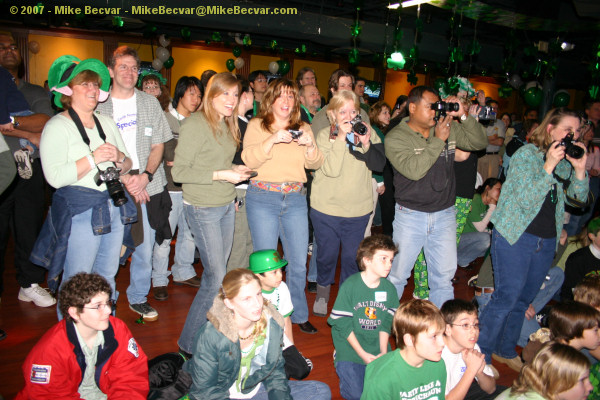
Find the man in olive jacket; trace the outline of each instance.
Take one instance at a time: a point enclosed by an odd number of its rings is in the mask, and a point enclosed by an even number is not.
[[[448,112],[446,116],[440,116],[431,106],[439,100],[436,90],[429,87],[419,85],[409,92],[408,104],[409,116],[386,135],[385,146],[386,155],[394,168],[394,181],[396,206],[393,237],[399,249],[388,278],[396,287],[400,299],[418,254],[423,247],[428,267],[428,276],[430,288],[430,300],[439,307],[447,300],[455,298],[451,281],[456,271],[457,261],[456,245],[455,188],[454,161],[456,147],[469,152],[486,148],[487,140],[484,128],[473,116],[468,116],[458,98],[451,96],[445,100],[458,103],[458,111]]]

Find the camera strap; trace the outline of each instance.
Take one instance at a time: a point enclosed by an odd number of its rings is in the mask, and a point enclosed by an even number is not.
[[[84,143],[90,147],[91,152],[90,142],[89,138],[82,123],[80,118],[77,113],[72,109],[74,108],[69,108],[68,113],[78,129]],[[100,138],[106,143],[106,136],[99,121],[93,113],[93,118],[99,134]]]

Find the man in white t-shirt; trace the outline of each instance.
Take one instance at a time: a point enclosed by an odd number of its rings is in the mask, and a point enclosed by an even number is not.
[[[495,380],[497,373],[494,367],[485,363],[485,359],[477,344],[479,333],[479,324],[476,307],[473,303],[459,299],[445,301],[441,309],[442,314],[446,322],[444,337],[445,346],[442,352],[442,358],[446,366],[447,377],[446,382],[445,396],[446,400],[456,400],[495,399],[505,388],[496,386]]]
[[[118,127],[133,164],[131,173],[122,176],[122,180],[127,190],[139,205],[138,214],[138,224],[142,224],[143,236],[141,243],[135,243],[135,249],[131,258],[130,271],[130,284],[127,290],[127,295],[130,309],[139,314],[147,321],[155,321],[158,317],[158,312],[146,301],[151,285],[152,255],[155,238],[161,243],[163,239],[171,237],[168,216],[170,205],[165,187],[167,182],[162,164],[164,147],[164,143],[172,139],[172,134],[159,102],[155,97],[134,89],[138,79],[140,61],[136,51],[128,46],[121,46],[115,50],[109,64],[109,70],[113,83],[108,100],[98,105],[96,112],[113,118]],[[161,212],[163,203],[167,212]]]

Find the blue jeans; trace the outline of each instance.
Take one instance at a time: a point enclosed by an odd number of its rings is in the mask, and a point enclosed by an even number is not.
[[[211,306],[226,273],[226,265],[232,248],[235,214],[235,206],[233,202],[227,205],[219,207],[200,207],[184,204],[184,212],[196,245],[198,249],[203,267],[203,272],[200,286],[189,310],[184,327],[178,341],[179,347],[190,354],[193,347],[193,340],[197,331],[207,320],[207,313]]]
[[[491,235],[487,232],[468,232],[466,233],[462,233],[457,249],[457,257],[458,265],[462,267],[466,267],[474,260],[484,255],[490,247]]]
[[[554,255],[556,242],[555,238],[544,239],[524,232],[513,246],[494,228],[492,235],[491,253],[494,264],[494,280],[495,290],[489,302],[481,314],[480,323],[481,329],[478,343],[486,359],[486,363],[490,364],[492,352],[502,357],[510,359],[517,356],[515,348],[521,331],[525,312],[534,299],[542,284],[550,267]]]
[[[171,212],[169,214],[169,225],[174,236],[176,229],[178,229],[175,250],[174,263],[171,268],[174,281],[184,281],[194,277],[196,273],[193,266],[195,249],[195,244],[183,212],[183,201],[182,192],[169,192],[172,204]],[[161,245],[155,244],[153,249],[152,276],[152,283],[154,287],[167,286],[169,273],[168,269],[169,257],[171,249],[171,239],[165,239]]]
[[[548,271],[546,279],[534,299],[531,303],[536,313],[540,312],[543,308],[561,288],[564,281],[564,272],[560,267],[554,266]],[[523,325],[517,345],[523,347],[525,347],[529,340],[529,336],[540,328],[540,326],[535,317],[530,320],[524,317]]]
[[[412,210],[396,204],[395,216],[393,224],[393,239],[398,247],[399,251],[394,260],[390,274],[388,278],[396,287],[400,299],[418,255],[423,247],[427,263],[430,292],[430,299],[437,307],[441,307],[445,301],[454,298],[454,290],[451,281],[456,271],[457,261],[456,230],[456,219],[454,206],[433,213],[429,213]]]
[[[86,211],[73,217],[62,278],[62,285],[71,277],[80,272],[95,273],[105,278],[108,282],[113,292],[112,299],[116,300],[118,296],[115,283],[115,277],[119,267],[119,259],[123,237],[124,228],[120,218],[120,210],[109,201],[109,207],[111,214],[111,232],[103,235],[94,235],[91,227],[92,209]],[[63,317],[59,313],[59,320]]]
[[[143,230],[144,239],[142,243],[136,247],[131,257],[130,270],[130,284],[127,290],[127,297],[130,304],[138,304],[147,302],[147,296],[151,287],[152,265],[152,261],[153,249],[155,241],[155,230],[151,228],[149,223],[146,205],[141,203]]]
[[[475,295],[476,301],[477,299],[478,309],[478,316],[480,319],[484,308],[486,307],[490,300],[493,293],[483,293],[480,295]]]
[[[364,385],[364,380],[366,365],[363,364],[359,364],[347,361],[336,361],[335,366],[336,372],[339,378],[340,394],[346,400],[359,400],[362,394]],[[370,382],[372,385],[374,382]]]
[[[327,384],[317,381],[305,381],[287,380],[291,393],[291,397],[295,400],[327,400],[331,399],[331,391]],[[268,400],[269,397],[264,385],[262,385],[258,391],[251,399],[256,400]]]
[[[263,190],[249,184],[246,196],[247,216],[253,243],[254,251],[269,249],[278,249],[278,239],[281,240],[285,258],[288,262],[286,269],[286,281],[289,288],[294,310],[291,316],[292,323],[305,323],[308,319],[308,310],[305,292],[306,280],[306,266],[308,239],[308,214],[306,196],[303,192],[286,193]]]
[[[335,283],[335,275],[338,257],[340,254],[340,245],[341,247],[341,262],[340,287],[349,276],[359,271],[356,261],[356,254],[359,246],[364,237],[364,233],[371,214],[367,214],[359,217],[340,217],[328,215],[320,212],[312,208],[310,212],[312,222],[315,233],[315,238],[319,246],[317,261],[317,269],[318,273],[317,282],[319,286],[327,286]]]

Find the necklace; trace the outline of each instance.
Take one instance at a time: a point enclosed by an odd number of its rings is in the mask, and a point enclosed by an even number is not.
[[[254,326],[252,331],[248,336],[244,337],[238,334],[240,341],[246,340],[252,337],[256,334],[256,323],[254,323]]]

